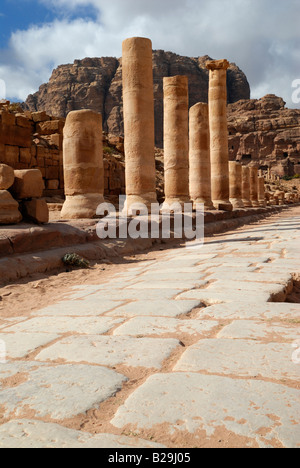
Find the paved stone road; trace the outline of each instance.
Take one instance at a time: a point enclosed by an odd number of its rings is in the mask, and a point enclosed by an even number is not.
[[[269,302],[283,300],[293,286],[293,275],[300,274],[300,215],[242,230],[207,243],[202,247],[176,249],[160,253],[160,261],[145,261],[112,278],[106,284],[85,286],[75,285],[68,299],[34,312],[29,316],[3,319],[0,331],[0,342],[6,346],[7,362],[0,364],[0,447],[200,447],[204,446],[257,447],[300,447],[299,404],[300,346],[299,336],[300,304]]]

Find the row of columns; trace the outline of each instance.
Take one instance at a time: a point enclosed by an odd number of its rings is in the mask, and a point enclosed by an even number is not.
[[[164,77],[164,154],[165,176],[165,205],[182,204],[191,200],[195,203],[203,203],[206,209],[230,210],[237,208],[262,206],[265,202],[263,178],[258,179],[258,169],[254,167],[245,167],[236,162],[229,162],[228,150],[227,103],[226,75],[229,64],[228,60],[210,61],[207,66],[209,70],[209,104],[198,103],[189,110],[188,93],[188,78],[184,76]],[[125,141],[126,209],[129,213],[132,204],[143,203],[149,210],[152,203],[156,203],[156,174],[154,150],[155,142],[153,77],[152,60],[152,42],[145,38],[132,38],[124,41],[122,62],[123,72],[123,96]],[[99,204],[103,202],[103,174],[102,127],[101,115],[90,110],[72,112],[68,115],[64,131],[64,164],[66,201],[61,216],[67,218],[82,217],[93,217]]]

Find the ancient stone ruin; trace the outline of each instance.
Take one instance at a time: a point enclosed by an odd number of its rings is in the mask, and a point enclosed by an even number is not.
[[[60,207],[62,219],[90,219],[96,217],[97,208],[107,197],[115,203],[118,195],[126,193],[127,212],[131,213],[131,206],[142,202],[149,210],[152,203],[156,203],[160,189],[166,207],[192,201],[195,207],[201,202],[206,210],[232,211],[276,205],[281,206],[297,201],[299,196],[297,189],[284,190],[273,170],[269,166],[260,167],[253,157],[239,157],[240,151],[236,154],[236,160],[232,161],[233,149],[232,125],[238,126],[240,121],[234,120],[227,114],[229,69],[231,64],[226,60],[204,60],[208,74],[208,104],[199,102],[190,107],[190,82],[188,77],[183,75],[167,76],[163,78],[164,146],[162,165],[155,159],[156,103],[154,99],[156,86],[153,77],[153,57],[151,40],[143,38],[132,38],[123,41],[122,74],[122,95],[125,138],[103,134],[101,113],[86,109],[72,111],[67,115],[67,119],[51,117],[44,111],[38,112],[23,111],[21,107],[13,108],[6,100],[0,104],[1,206],[0,218],[2,224],[18,223],[22,219],[39,223],[47,223],[52,205]],[[157,180],[164,178],[163,186],[157,186]],[[233,106],[245,108],[245,101]],[[252,100],[247,109],[257,105]],[[274,99],[269,98],[270,106],[274,105]]]

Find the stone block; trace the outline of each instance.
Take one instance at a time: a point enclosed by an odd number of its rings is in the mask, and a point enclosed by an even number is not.
[[[15,125],[16,120],[15,115],[10,113],[3,110],[0,112],[1,120],[2,124],[11,126]]]
[[[25,219],[40,224],[48,223],[49,219],[49,211],[48,206],[45,200],[38,198],[34,198],[29,201],[23,201],[21,204],[21,210]]]
[[[9,192],[5,190],[0,190],[0,224],[4,225],[15,224],[22,220],[22,216],[18,209],[19,205],[13,198]]]
[[[4,157],[3,162],[13,167],[19,162],[19,147],[17,146],[5,146],[5,153]]]
[[[10,188],[13,185],[14,181],[14,169],[11,167],[4,164],[0,164],[0,190],[6,190]]]
[[[44,188],[44,183],[40,169],[29,169],[25,170],[15,170],[15,179],[14,184],[11,190],[16,199],[41,198]]]
[[[59,188],[59,180],[55,179],[56,180],[48,180],[46,184],[47,185],[47,189],[50,190],[58,190]]]
[[[0,143],[7,145],[23,147],[31,147],[32,135],[31,128],[25,128],[15,125],[0,124]]]
[[[40,123],[36,125],[36,132],[40,134],[41,135],[45,135],[62,134],[64,126],[64,121],[60,120],[50,120],[52,121],[48,121],[40,122]]]
[[[58,179],[59,177],[59,170],[58,166],[49,166],[47,167],[46,168],[46,179]]]
[[[45,113],[47,112],[43,111],[41,112],[35,112],[31,113],[32,118],[35,123],[48,121],[51,118]]]
[[[31,162],[32,157],[31,154],[31,149],[29,148],[20,148],[20,163],[25,163],[29,165]]]
[[[32,129],[33,125],[31,121],[29,119],[22,115],[17,115],[16,118],[16,122],[17,126],[24,127],[24,128],[28,128]]]

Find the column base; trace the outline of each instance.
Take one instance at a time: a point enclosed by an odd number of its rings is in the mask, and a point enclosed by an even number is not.
[[[266,207],[266,202],[264,200],[260,200],[259,202],[259,206],[262,207]]]
[[[192,203],[190,199],[187,197],[185,198],[166,198],[163,204],[161,209],[161,213],[168,212],[172,212],[176,213],[177,212],[183,212],[184,208],[184,204],[191,203]]]
[[[196,209],[196,204],[200,204],[204,205],[204,211],[214,211],[215,209],[215,208],[211,200],[207,200],[202,198],[198,198],[194,200],[193,201],[193,208]]]
[[[260,207],[260,205],[258,201],[251,201],[252,205],[252,207],[256,208],[259,207]]]
[[[151,204],[157,204],[157,197],[156,192],[150,192],[145,194],[137,195],[127,195],[124,207],[122,213],[129,216],[136,215],[136,211],[138,211],[142,214],[151,214]]]
[[[103,195],[99,194],[80,194],[82,195],[67,196],[61,212],[61,219],[92,219],[96,217],[96,212],[99,205],[105,202]]]
[[[213,200],[213,204],[216,210],[223,211],[232,211],[233,209],[233,207],[229,200]]]
[[[230,199],[230,201],[231,205],[232,203],[233,209],[240,209],[245,207],[245,206],[242,200],[240,199]]]
[[[252,204],[250,200],[244,199],[242,200],[245,208],[251,208],[252,206]]]

